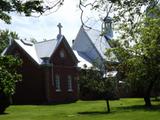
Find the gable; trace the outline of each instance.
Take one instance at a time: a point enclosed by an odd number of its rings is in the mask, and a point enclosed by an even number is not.
[[[31,57],[33,61],[37,64],[41,64],[42,60],[37,56],[35,45],[29,41],[23,40],[15,40],[15,41],[20,48],[24,51],[25,51],[26,54]]]
[[[57,47],[52,55],[50,59],[51,62],[57,65],[61,65],[72,66],[76,66],[78,62],[78,61],[76,57],[68,43],[64,37],[63,37],[61,41],[59,43]]]
[[[89,38],[89,39],[93,45],[94,47],[97,51],[97,52],[101,57],[103,59],[109,59],[107,58],[106,57],[105,55],[106,49],[111,48],[108,42],[105,38],[106,37],[99,35],[102,33],[100,31],[92,29],[88,30],[85,30],[85,32]]]
[[[33,66],[38,66],[38,65],[34,59],[18,44],[16,43],[18,42],[13,41],[11,45],[7,47],[7,50],[6,50],[4,55],[10,55],[17,56],[21,58],[23,62],[23,66],[25,64],[27,66],[31,66],[35,65]]]
[[[103,62],[103,58],[96,47],[96,46],[94,45],[98,43],[92,41],[91,38],[84,29],[85,28],[81,27],[79,32],[72,47],[73,49],[79,53],[82,53],[83,55],[84,56],[80,56],[85,59],[87,58],[89,61],[90,62],[96,62],[100,63]],[[97,41],[100,39],[96,39]],[[90,29],[89,30],[90,32]]]
[[[86,56],[93,61],[94,60],[98,60],[96,59],[102,60],[102,58],[98,51],[97,50],[94,44],[91,40],[91,39],[85,31],[84,28],[81,27],[80,31],[79,32],[73,45],[73,49],[79,52],[83,52]]]
[[[72,47],[74,50],[81,52],[86,52],[91,50],[89,49],[93,49],[93,47],[89,39],[86,35],[82,27],[80,30],[81,31],[79,31],[77,36]]]

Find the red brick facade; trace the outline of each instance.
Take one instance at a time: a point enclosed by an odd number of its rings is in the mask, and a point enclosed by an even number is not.
[[[62,102],[69,102],[76,101],[78,98],[78,90],[77,81],[78,73],[77,64],[77,60],[73,59],[73,51],[71,54],[70,49],[69,47],[69,50],[63,41],[62,41],[52,55],[50,59],[50,64],[46,65],[38,65],[21,47],[16,44],[15,44],[10,53],[14,55],[17,54],[19,55],[23,62],[23,64],[19,71],[22,75],[22,81],[18,83],[17,84],[16,88],[16,92],[13,97],[13,102],[17,104],[34,104]],[[55,85],[56,85],[55,81],[56,77],[54,76],[59,75],[60,83],[60,91],[56,91]],[[68,76],[70,76],[71,81],[70,86],[73,89],[69,91],[68,88],[69,87]],[[63,51],[63,55],[60,55],[62,51]]]
[[[77,64],[76,61],[73,60],[71,55],[63,43],[61,44],[60,44],[58,48],[54,53],[51,58],[50,62],[52,63],[51,67],[49,69],[49,88],[50,92],[48,98],[49,101],[52,102],[67,102],[74,101],[78,99],[78,92],[77,88],[78,88],[77,84],[77,80],[78,72],[76,65]],[[55,82],[55,76],[58,75],[59,75],[60,79],[60,86],[61,90],[57,92],[56,93]],[[72,91],[68,91],[68,75],[70,75],[72,79],[72,86],[73,90]],[[64,57],[62,58],[61,59],[60,52],[63,51],[64,53]]]

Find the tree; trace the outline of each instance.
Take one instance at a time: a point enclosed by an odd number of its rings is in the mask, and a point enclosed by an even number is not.
[[[0,57],[0,114],[4,112],[7,107],[9,106],[11,101],[10,100],[12,94],[14,94],[15,90],[16,83],[21,80],[21,74],[20,76],[17,72],[17,68],[20,66],[21,62],[20,60],[11,56],[6,56],[4,57]]]
[[[4,112],[6,108],[10,105],[11,101],[10,100],[12,94],[14,94],[15,90],[16,83],[21,80],[21,75],[18,74],[16,70],[21,64],[21,60],[19,58],[15,58],[12,56],[0,56],[0,114]],[[1,30],[0,33],[0,53],[8,46],[10,39],[17,39],[18,37],[18,35],[14,32],[10,32],[7,30]]]
[[[159,13],[160,15],[160,9],[155,8],[151,10],[153,11],[152,12],[156,10],[156,12],[154,12],[155,18],[151,17],[145,16],[143,21],[139,24],[139,28],[137,28],[137,39],[132,40],[132,44],[127,41],[119,43],[119,45],[112,49],[113,51],[117,53],[120,58],[120,63],[118,67],[121,73],[123,73],[124,79],[125,80],[129,83],[130,83],[132,90],[133,88],[136,92],[138,90],[141,95],[144,99],[145,103],[145,106],[151,106],[151,102],[150,99],[151,93],[154,87],[159,87],[160,75],[159,76],[160,68],[159,66],[160,62],[160,58],[159,60],[160,54],[160,27],[159,22],[160,24],[160,18]]]
[[[10,12],[14,12],[23,13],[27,16],[29,16],[32,14],[30,13],[37,12],[38,12],[42,14],[44,11],[44,9],[42,5],[42,1],[37,0],[35,1],[28,1],[24,2],[19,0],[12,0],[8,1],[4,0],[0,0],[0,19],[4,21],[9,24],[11,22],[11,18],[9,14]]]
[[[53,2],[46,1],[45,3],[45,0],[29,0],[25,1],[21,0],[0,0],[0,19],[4,21],[5,23],[10,24],[11,22],[11,17],[9,13],[16,12],[22,14],[22,13],[26,16],[32,16],[33,12],[34,13],[42,15],[43,13],[52,9],[55,8],[57,9],[58,8],[62,5],[63,5],[64,0],[56,0]],[[52,4],[47,4],[47,3],[51,3]]]
[[[18,35],[14,32],[10,32],[9,30],[0,30],[0,53],[2,53],[4,49],[8,46],[11,39],[13,40],[14,39],[18,39]]]
[[[94,0],[92,3],[85,0],[80,0],[80,8],[82,11],[82,16],[84,12],[84,8],[89,7],[96,11],[100,11],[100,13],[105,12],[105,17],[111,16],[113,17],[113,21],[115,25],[115,29],[118,29],[119,35],[116,40],[110,42],[114,48],[108,50],[107,54],[114,52],[119,60],[118,70],[122,77],[126,82],[130,84],[130,87],[136,91],[140,90],[142,97],[144,97],[145,105],[147,106],[151,106],[150,96],[152,91],[153,87],[158,86],[158,85],[160,78],[159,74],[160,70],[159,64],[160,62],[159,57],[160,46],[159,48],[160,34],[160,13],[159,0],[142,0],[144,1],[138,0],[100,0],[98,1]]]
[[[114,99],[116,94],[116,78],[108,77],[109,78],[104,78],[102,73],[93,67],[90,69],[85,69],[81,70],[80,74],[80,78],[79,82],[80,86],[80,94],[82,94],[82,96],[86,97],[86,95],[91,95],[91,93],[95,95],[95,96],[99,96],[96,98],[99,98],[105,100],[107,105],[107,112],[110,112],[110,108],[109,101],[110,100]]]

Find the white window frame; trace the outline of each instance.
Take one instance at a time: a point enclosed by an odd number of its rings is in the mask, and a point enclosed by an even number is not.
[[[57,74],[56,73],[55,80],[55,86],[56,92],[60,92],[61,90],[61,86],[60,83],[61,85],[60,80],[60,76]]]
[[[72,85],[73,79],[72,81],[72,76],[70,75],[68,75],[68,80],[67,81],[68,85],[67,83],[68,88],[68,92],[72,92],[73,90]]]

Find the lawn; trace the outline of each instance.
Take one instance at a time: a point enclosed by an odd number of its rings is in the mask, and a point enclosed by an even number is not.
[[[144,101],[143,103],[143,99],[133,98],[135,99],[124,99],[113,101],[110,102],[111,109],[111,113],[109,113],[109,114],[105,112],[105,101],[79,101],[75,103],[66,104],[54,105],[13,105],[11,106],[7,109],[5,114],[1,115],[0,116],[0,120],[160,120],[160,102],[152,102],[154,105],[152,109],[147,109],[143,107]]]

